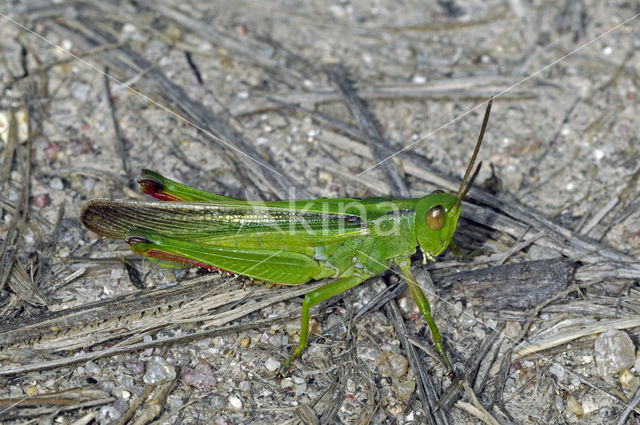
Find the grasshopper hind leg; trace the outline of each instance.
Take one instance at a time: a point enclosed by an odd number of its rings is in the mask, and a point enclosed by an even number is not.
[[[184,269],[192,267],[190,266],[180,262],[170,261],[152,257],[150,256],[146,256],[144,257],[158,266],[158,267],[168,269]]]
[[[160,249],[157,245],[152,243],[147,239],[141,236],[129,236],[126,241],[129,243],[131,251],[137,254],[142,255],[153,262],[164,268],[185,268],[196,267],[209,270],[226,271],[212,265],[170,252]],[[130,233],[135,234],[135,231]]]

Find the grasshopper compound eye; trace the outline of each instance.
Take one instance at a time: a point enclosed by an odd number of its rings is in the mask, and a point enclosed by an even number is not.
[[[426,221],[427,225],[431,230],[435,231],[439,231],[444,226],[446,218],[446,211],[442,205],[437,205],[432,207],[431,207],[427,213],[426,217]]]

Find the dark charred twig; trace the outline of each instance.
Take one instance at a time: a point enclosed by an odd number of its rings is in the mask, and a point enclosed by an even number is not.
[[[25,201],[24,196],[27,194],[22,190],[22,196],[18,202],[14,212],[14,215],[9,226],[0,250],[0,290],[4,289],[5,285],[10,274],[13,263],[15,252],[12,248],[17,237],[17,228],[21,215],[25,213],[22,209]],[[8,182],[8,177],[12,166],[14,154],[17,146],[17,133],[14,111],[10,111],[10,115],[9,126],[7,136],[8,141],[2,166],[0,170],[0,189],[4,192],[6,186]]]
[[[505,323],[501,321],[496,328],[492,330],[490,334],[485,340],[477,351],[479,353],[478,358],[474,363],[470,358],[471,365],[469,378],[473,385],[473,388],[476,393],[483,393],[484,385],[489,376],[490,369],[499,353],[500,344],[496,342],[503,340],[504,337],[503,332],[505,328]],[[490,356],[487,355],[491,352]]]
[[[135,74],[143,70],[149,70],[145,79],[140,81],[143,91],[147,92],[152,97],[163,99],[162,103],[166,105],[173,105],[171,109],[194,124],[221,139],[246,155],[239,155],[227,146],[222,147],[216,142],[212,143],[216,148],[226,152],[231,162],[243,166],[237,166],[238,170],[250,170],[255,176],[252,181],[256,186],[275,193],[282,199],[286,198],[293,179],[284,177],[282,170],[278,171],[278,166],[272,166],[281,176],[257,166],[249,157],[255,160],[261,157],[252,145],[246,142],[237,131],[214,115],[203,105],[191,99],[180,86],[175,84],[137,52],[128,46],[122,46],[116,49],[117,55],[112,50],[109,55],[100,52],[97,56],[120,75]],[[117,40],[112,35],[93,23],[91,19],[80,19],[71,25],[66,23],[61,17],[51,23],[64,32],[71,32],[80,41],[86,43],[88,48],[96,47],[102,44],[115,44]],[[299,188],[297,193],[304,197],[307,192],[304,188]],[[82,7],[76,6],[77,10],[81,11]]]
[[[130,404],[129,409],[117,420],[115,425],[125,425],[135,414],[138,409],[145,401],[149,397],[156,387],[152,385],[147,385],[139,396],[134,400]]]
[[[626,403],[624,409],[619,415],[617,423],[619,425],[624,425],[627,421],[628,416],[635,410],[640,403],[640,387],[634,393],[630,400]]]
[[[395,300],[390,300],[384,307],[386,312],[395,328],[402,345],[405,350],[409,364],[415,375],[417,390],[423,402],[429,409],[426,416],[428,424],[444,424],[448,423],[442,410],[435,411],[438,399],[434,386],[429,376],[424,369],[413,344],[410,343],[407,337],[407,332],[399,309]]]
[[[376,161],[382,161],[385,157],[384,149],[379,148],[387,144],[376,126],[375,121],[354,89],[348,80],[347,73],[343,67],[337,65],[329,70],[329,76],[336,86],[361,131],[369,142],[373,156]],[[394,196],[402,198],[410,198],[410,193],[402,177],[395,166],[392,161],[385,161],[380,164],[387,181]]]
[[[22,243],[22,238],[28,213],[30,184],[31,176],[31,137],[28,137],[21,153],[22,157],[21,165],[23,169],[23,178],[19,201],[18,201],[15,213],[10,225],[0,253],[0,291],[4,288],[11,273],[17,252]],[[17,133],[14,137],[17,137]]]
[[[159,2],[143,1],[144,6],[180,24],[186,29],[201,35],[203,39],[210,40],[231,53],[245,57],[267,70],[279,78],[286,78],[292,86],[299,86],[301,81],[306,77],[303,69],[293,69],[289,66],[282,67],[278,59],[264,53],[272,50],[273,46],[254,39],[237,40],[233,35],[226,33],[210,24],[187,15],[174,8]],[[286,51],[280,50],[276,53],[288,64],[296,64],[301,62]]]
[[[115,105],[110,86],[111,80],[106,76],[110,74],[107,66],[105,69],[104,80],[107,104],[109,108],[114,130],[115,136],[116,151],[120,157],[124,174],[129,181],[129,185],[132,189],[134,187],[134,183],[129,161],[128,154],[125,141],[121,134],[120,127],[116,114]]]
[[[115,398],[110,396],[103,391],[89,387],[80,387],[46,393],[27,398],[17,399],[0,399],[0,420],[7,421],[18,419],[27,420],[34,417],[49,415],[55,415],[61,412],[66,412],[100,406],[115,402]]]
[[[323,413],[320,418],[320,424],[330,424],[335,422],[335,418],[341,406],[345,396],[344,388],[346,383],[344,381],[345,373],[339,373],[334,385],[331,386],[332,392],[327,394],[330,395],[327,403],[328,407]]]
[[[203,82],[202,77],[197,65],[196,64],[193,59],[192,54],[192,53],[188,51],[186,52],[185,53],[185,57],[198,82],[199,84],[203,84]]]

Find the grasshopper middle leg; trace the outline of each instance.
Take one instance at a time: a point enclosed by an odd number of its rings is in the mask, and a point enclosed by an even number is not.
[[[339,294],[347,290],[356,286],[365,280],[370,276],[364,276],[354,275],[336,280],[306,294],[302,306],[302,313],[300,339],[298,345],[294,348],[289,357],[282,365],[279,373],[283,373],[290,365],[293,360],[299,356],[308,344],[310,313],[310,308],[329,298]]]

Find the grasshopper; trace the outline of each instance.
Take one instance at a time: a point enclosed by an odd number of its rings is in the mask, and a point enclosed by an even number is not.
[[[299,342],[281,367],[283,373],[308,344],[310,308],[329,298],[356,286],[396,265],[400,268],[415,301],[430,328],[435,347],[450,374],[454,372],[442,343],[442,338],[431,316],[429,303],[412,273],[410,260],[418,244],[425,260],[434,261],[451,243],[461,211],[461,201],[469,190],[479,171],[481,164],[472,172],[482,141],[491,109],[492,99],[488,103],[478,140],[457,194],[450,194],[437,191],[421,198],[398,200],[383,198],[355,199],[351,198],[258,202],[241,200],[211,193],[178,183],[149,170],[143,170],[137,180],[143,192],[165,202],[92,199],[83,208],[80,219],[87,228],[106,237],[125,240],[134,253],[143,255],[164,267],[198,267],[206,269],[227,271],[261,281],[286,285],[296,285],[327,278],[334,280],[304,296],[302,318]]]

